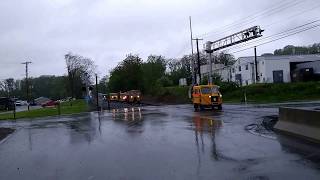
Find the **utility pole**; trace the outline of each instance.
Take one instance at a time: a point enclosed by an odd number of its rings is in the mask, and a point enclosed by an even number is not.
[[[28,75],[28,65],[32,63],[31,61],[27,61],[20,64],[25,64],[26,79],[26,91],[28,106],[28,112],[30,109],[30,105],[29,107],[30,102],[29,95],[29,90]]]
[[[196,83],[196,79],[195,66],[194,56],[193,43],[193,38],[192,27],[192,23],[191,16],[189,16],[190,33],[191,39],[191,60],[190,65],[191,63],[192,80],[192,85],[196,84],[195,81]]]
[[[209,69],[210,67],[209,71],[208,84],[211,85],[212,85],[213,81],[212,83],[212,53],[214,52],[211,48],[211,42],[209,41],[207,42],[206,43],[205,50],[209,55]]]
[[[256,77],[255,82],[258,83],[259,79],[258,71],[257,67],[258,68],[257,62],[258,64],[257,60],[257,56],[256,45],[254,48],[254,54],[255,58],[254,56],[255,66],[255,75],[256,73],[255,79]]]
[[[204,39],[194,38],[196,39],[192,39],[196,41],[197,53],[197,72],[199,76],[199,85],[201,82],[201,78],[200,65],[201,67],[200,59],[199,44],[199,40],[203,40]]]
[[[99,103],[98,90],[98,78],[97,74],[95,74],[96,84],[96,103],[97,111],[99,111]]]

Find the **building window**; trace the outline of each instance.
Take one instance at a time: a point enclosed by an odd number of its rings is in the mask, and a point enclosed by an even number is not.
[[[247,71],[249,69],[248,64],[247,64],[245,68]]]
[[[238,67],[239,73],[241,70],[241,66]]]
[[[232,72],[235,73],[235,69],[233,68],[232,67]]]

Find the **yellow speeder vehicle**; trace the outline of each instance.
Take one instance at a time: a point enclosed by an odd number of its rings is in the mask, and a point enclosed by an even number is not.
[[[128,97],[128,95],[129,94],[125,93],[120,92],[119,95],[119,101],[122,102],[126,102]]]
[[[222,108],[222,95],[219,90],[219,86],[215,85],[199,85],[197,86],[193,86],[192,91],[192,99],[194,106],[195,110],[202,110],[206,108],[210,108],[214,109],[216,106],[220,111]]]
[[[118,95],[117,93],[111,93],[109,94],[110,100],[111,101],[118,101],[119,100]]]
[[[141,92],[138,90],[133,90],[126,92],[128,96],[127,101],[127,102],[132,103],[140,103],[141,101]]]

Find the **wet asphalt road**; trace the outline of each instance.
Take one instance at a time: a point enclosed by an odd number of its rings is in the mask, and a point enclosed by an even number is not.
[[[99,113],[86,113],[74,116],[59,117],[11,122],[1,121],[0,127],[11,127],[17,130],[0,143],[0,179],[6,180],[25,179],[64,179],[68,180],[115,179],[153,179],[243,179],[258,180],[273,179],[320,179],[320,148],[297,140],[271,133],[261,136],[248,132],[243,128],[248,124],[261,122],[265,117],[278,114],[278,109],[270,107],[258,107],[239,105],[225,105],[223,111],[217,112],[208,111],[204,112],[194,112],[191,105],[169,105],[171,106],[142,107],[114,110],[110,112],[106,111]]]

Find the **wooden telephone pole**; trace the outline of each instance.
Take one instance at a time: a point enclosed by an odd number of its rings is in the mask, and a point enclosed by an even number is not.
[[[26,85],[26,93],[28,105],[28,112],[30,109],[30,104],[29,106],[30,102],[29,93],[29,89],[28,74],[28,65],[32,63],[31,61],[27,61],[20,64],[25,64],[25,68],[26,78],[25,77]]]

